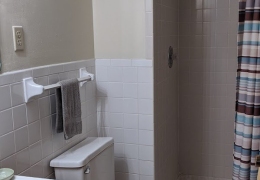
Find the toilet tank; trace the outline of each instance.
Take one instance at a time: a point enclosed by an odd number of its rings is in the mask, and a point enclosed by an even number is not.
[[[54,159],[50,162],[50,166],[55,168],[55,176],[57,180],[115,180],[114,157],[114,145],[113,138],[107,137],[102,138],[98,137],[92,137],[86,139],[70,149]]]

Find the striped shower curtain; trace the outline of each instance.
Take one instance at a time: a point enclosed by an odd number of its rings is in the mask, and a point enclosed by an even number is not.
[[[233,180],[256,180],[258,171],[254,164],[255,164],[255,158],[259,153],[260,125],[260,0],[239,0],[239,22],[238,45],[238,58],[237,91],[236,111],[235,128],[234,158],[233,173]]]

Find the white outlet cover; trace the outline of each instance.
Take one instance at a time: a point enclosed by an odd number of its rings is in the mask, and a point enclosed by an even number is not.
[[[13,36],[14,50],[16,51],[20,51],[24,50],[24,38],[23,27],[21,26],[13,26],[12,28],[13,32]]]

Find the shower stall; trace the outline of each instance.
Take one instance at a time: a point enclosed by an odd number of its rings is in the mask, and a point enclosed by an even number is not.
[[[232,179],[233,163],[234,125],[235,115],[236,89],[237,54],[238,5],[238,0],[153,0],[154,34],[154,102],[155,160],[155,179],[172,180],[177,178],[184,180],[189,179],[204,180],[213,179]],[[169,46],[173,46],[173,50],[177,55],[177,60],[174,60],[172,69],[168,67],[168,50]]]

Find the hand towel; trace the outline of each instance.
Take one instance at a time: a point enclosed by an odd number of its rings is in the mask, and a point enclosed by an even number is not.
[[[61,88],[57,88],[56,91],[56,132],[59,133],[64,132],[64,137],[66,140],[71,138],[76,135],[82,133],[81,109],[81,104],[79,88],[78,80],[76,79],[70,79],[68,80],[60,81]]]

